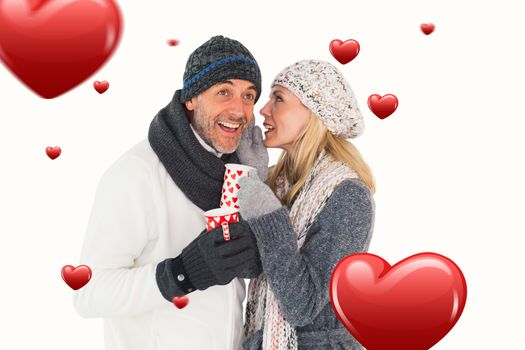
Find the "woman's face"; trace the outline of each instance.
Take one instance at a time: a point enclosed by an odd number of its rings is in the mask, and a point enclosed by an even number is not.
[[[305,128],[310,117],[310,110],[302,104],[298,98],[291,92],[287,89],[279,85],[275,85],[271,90],[270,99],[261,110],[260,113],[264,117],[265,135],[264,146],[271,148],[281,148],[289,152],[294,142]]]

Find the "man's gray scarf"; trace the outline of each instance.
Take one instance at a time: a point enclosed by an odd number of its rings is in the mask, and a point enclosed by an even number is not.
[[[224,163],[240,163],[236,153],[226,154],[219,158],[202,147],[191,129],[184,105],[179,102],[181,90],[177,90],[171,102],[165,107],[159,111],[150,124],[148,138],[151,146],[175,183],[192,202],[200,208],[205,211],[219,207],[225,167]]]

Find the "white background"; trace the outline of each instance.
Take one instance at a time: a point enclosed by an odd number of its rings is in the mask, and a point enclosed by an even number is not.
[[[24,86],[0,64],[0,147],[2,158],[0,189],[0,271],[1,349],[103,349],[102,320],[78,317],[72,305],[71,292],[59,276],[63,264],[77,265],[84,232],[97,184],[102,173],[125,151],[146,136],[151,119],[181,85],[187,55],[211,36],[221,34],[243,42],[258,60],[263,73],[263,96],[256,106],[257,124],[263,123],[258,112],[267,99],[270,82],[282,67],[301,59],[316,58],[329,61],[341,69],[353,87],[365,118],[366,132],[354,142],[372,168],[377,182],[375,230],[370,250],[393,264],[410,255],[425,251],[439,252],[457,262],[466,277],[468,288],[467,305],[457,325],[432,349],[523,349],[523,316],[525,312],[523,275],[524,227],[524,172],[523,160],[525,120],[523,99],[525,72],[523,8],[519,1],[438,1],[434,2],[352,1],[310,3],[285,1],[121,1],[124,27],[121,43],[111,60],[87,81],[59,98],[44,101]],[[332,57],[327,47],[332,39],[356,39],[362,48],[355,61],[343,66]],[[369,94],[395,94],[399,100],[398,110],[384,121],[375,117],[366,106]],[[92,87],[94,80],[108,80],[111,88],[101,96]],[[52,161],[45,154],[46,146],[61,146],[63,155]],[[420,23],[434,22],[437,30],[427,37],[419,30]],[[178,47],[170,47],[165,42],[172,37],[182,41]],[[271,152],[271,162],[276,162],[277,150]]]

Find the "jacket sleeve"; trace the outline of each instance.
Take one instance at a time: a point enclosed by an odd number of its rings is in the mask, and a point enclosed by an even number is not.
[[[347,180],[340,184],[334,191],[310,228],[301,250],[297,246],[297,236],[292,226],[287,209],[283,207],[271,213],[248,221],[255,234],[261,256],[263,270],[266,274],[273,292],[276,296],[285,318],[292,326],[301,327],[311,323],[329,302],[329,285],[332,272],[336,265],[343,257],[367,250],[373,229],[375,206],[369,189],[358,180]]]
[[[78,313],[84,317],[107,317],[130,316],[152,310],[166,303],[157,286],[155,276],[156,262],[137,267],[134,260],[142,254],[154,227],[154,209],[151,194],[151,172],[142,160],[133,156],[123,156],[103,176],[98,186],[87,228],[81,256],[81,263],[89,266],[92,271],[92,277],[89,283],[74,293],[74,305]]]

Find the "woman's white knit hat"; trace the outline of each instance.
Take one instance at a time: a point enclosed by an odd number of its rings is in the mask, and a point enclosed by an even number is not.
[[[353,138],[360,135],[364,128],[364,121],[352,89],[340,71],[330,63],[318,60],[302,60],[283,69],[275,78],[271,86],[280,85],[286,88],[296,95],[304,105],[317,115],[334,135],[346,138]]]

